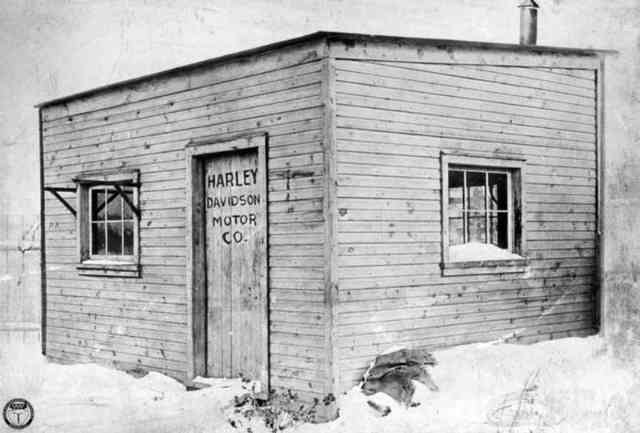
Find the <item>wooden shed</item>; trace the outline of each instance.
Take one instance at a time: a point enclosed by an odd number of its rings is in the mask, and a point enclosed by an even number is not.
[[[42,192],[43,352],[56,361],[94,361],[119,367],[157,370],[187,382],[196,376],[248,376],[276,388],[290,388],[310,398],[339,393],[352,386],[375,355],[393,346],[434,348],[495,339],[523,342],[596,333],[599,325],[599,234],[601,230],[603,51],[533,46],[322,32],[87,91],[40,104]]]

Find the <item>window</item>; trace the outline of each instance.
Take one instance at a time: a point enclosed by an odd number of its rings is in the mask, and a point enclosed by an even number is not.
[[[138,195],[138,172],[133,172],[121,173],[99,174],[84,175],[75,179],[78,191],[78,239],[79,263],[77,267],[81,274],[132,277],[139,276],[139,244],[138,240],[139,220]]]
[[[525,249],[522,222],[523,203],[522,178],[524,166],[524,160],[451,154],[442,154],[443,195],[443,268],[460,266],[465,267],[513,264],[522,264]]]
[[[134,235],[136,222],[132,208],[127,204],[134,202],[134,192],[132,188],[121,188],[124,196],[119,193],[114,187],[106,186],[90,187],[90,223],[91,227],[90,234],[90,258],[103,258],[117,260],[122,260],[134,255]],[[127,197],[128,202],[123,197]]]

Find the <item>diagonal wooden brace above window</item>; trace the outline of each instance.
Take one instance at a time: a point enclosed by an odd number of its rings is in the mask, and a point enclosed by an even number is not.
[[[139,219],[140,217],[140,211],[138,207],[136,207],[127,194],[126,195],[122,189],[121,189],[120,185],[115,184],[114,187],[118,194],[119,195],[120,195],[131,210]]]
[[[77,215],[77,211],[58,193],[63,192],[76,192],[76,188],[56,187],[44,187],[44,190],[49,192],[53,194],[73,215],[75,218]]]
[[[111,186],[115,189],[115,193],[113,195],[109,195],[102,206],[105,207],[114,199],[119,196],[123,198],[124,201],[135,215],[140,219],[140,210],[131,200],[127,194],[122,189],[122,187],[139,187],[140,183],[127,178],[114,180],[93,178],[89,177],[75,177],[73,181],[85,186]]]
[[[119,196],[139,219],[141,214],[139,207],[134,202],[123,188],[140,188],[139,175],[139,170],[120,171],[116,172],[92,173],[82,174],[72,179],[73,182],[80,185],[84,189],[95,186],[102,187],[108,187],[109,192],[99,210],[101,210],[109,204],[113,200]]]

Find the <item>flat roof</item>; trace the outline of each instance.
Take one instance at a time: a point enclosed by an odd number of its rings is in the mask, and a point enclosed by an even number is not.
[[[262,53],[292,45],[323,39],[327,41],[344,41],[348,42],[413,44],[427,46],[506,51],[536,53],[552,53],[585,56],[595,56],[617,54],[616,50],[592,49],[583,49],[564,47],[496,43],[460,40],[407,37],[339,32],[319,31],[302,36],[232,53],[169,69],[101,86],[80,92],[45,101],[34,106],[38,108],[61,103],[74,99],[89,96],[103,91],[137,83],[182,71],[225,62],[239,58]]]

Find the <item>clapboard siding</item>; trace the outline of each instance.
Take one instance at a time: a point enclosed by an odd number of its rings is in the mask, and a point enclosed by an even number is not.
[[[324,298],[323,128],[321,51],[317,43],[289,49],[286,53],[269,53],[251,60],[193,70],[159,79],[151,85],[135,85],[43,109],[44,185],[71,188],[74,175],[95,170],[140,169],[140,251],[142,275],[139,279],[78,276],[77,269],[75,220],[52,195],[45,198],[47,273],[47,352],[52,359],[106,362],[124,368],[140,367],[159,370],[184,380],[187,373],[188,309],[185,277],[186,267],[186,196],[185,145],[199,138],[268,132],[268,145],[270,334],[271,384],[314,394],[326,393],[325,311]],[[62,193],[73,202],[76,194]]]
[[[591,312],[580,312],[579,307],[577,312],[562,315],[562,320],[559,316],[552,315],[542,318],[535,314],[528,316],[522,316],[515,320],[509,319],[501,322],[497,320],[493,322],[492,330],[487,330],[480,327],[478,332],[468,332],[461,334],[448,334],[434,327],[435,332],[442,332],[441,336],[433,337],[424,337],[420,339],[423,345],[430,347],[444,348],[461,344],[490,341],[495,341],[515,343],[531,343],[543,340],[570,337],[580,337],[588,335],[593,332],[588,326],[592,319],[590,318]],[[384,343],[369,350],[363,350],[364,355],[360,357],[349,358],[349,367],[341,370],[341,382],[352,383],[359,381],[368,365],[367,359],[374,357],[370,353],[377,353],[389,344]],[[519,325],[518,332],[514,330],[513,325]]]
[[[592,71],[581,71],[579,80],[558,69],[369,61],[363,58],[357,61],[336,59],[336,134],[338,276],[340,289],[335,331],[340,368],[340,389],[345,390],[356,380],[372,357],[391,346],[406,345],[432,348],[505,337],[514,341],[550,338],[562,334],[593,331],[596,260],[595,240],[596,218],[595,76]],[[465,151],[488,157],[498,154],[526,159],[526,175],[523,186],[526,196],[526,227],[529,262],[525,273],[487,269],[445,277],[441,274],[440,151]]]
[[[319,83],[318,78],[319,65],[316,61],[260,74],[213,84],[167,96],[151,97],[141,102],[123,105],[118,108],[112,107],[74,116],[73,122],[63,118],[45,123],[44,131],[52,137],[67,132],[76,132],[90,130],[91,136],[100,132],[102,127],[111,125],[111,130],[118,130],[113,126],[120,125],[126,130],[128,121],[138,119],[151,118],[158,115],[168,115],[185,111],[191,111],[205,107],[212,113],[220,113],[230,107],[227,103],[258,95],[261,99],[255,99],[252,103],[257,103],[262,100],[264,105],[274,101],[269,100],[263,101],[266,95],[279,90],[300,88],[315,83]],[[239,104],[240,107],[245,108],[249,105]]]

